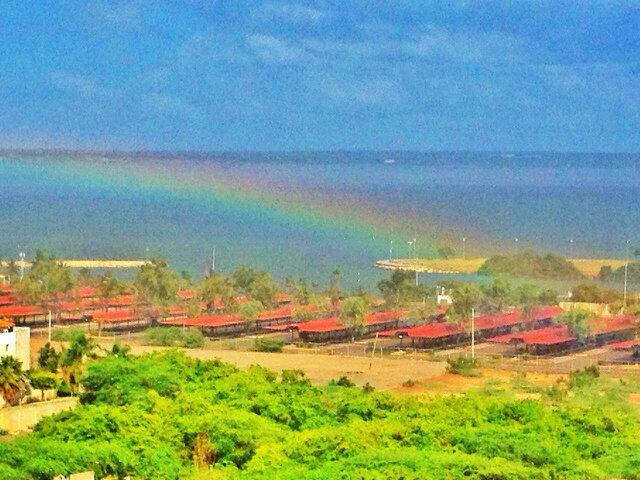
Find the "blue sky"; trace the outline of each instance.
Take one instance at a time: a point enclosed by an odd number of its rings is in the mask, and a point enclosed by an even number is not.
[[[640,151],[640,1],[446,2],[373,0],[333,1],[152,0],[0,1],[0,146],[182,150],[285,150],[354,149]]]

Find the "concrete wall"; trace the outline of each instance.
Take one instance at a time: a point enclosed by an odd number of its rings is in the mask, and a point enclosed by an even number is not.
[[[14,327],[12,332],[0,332],[0,357],[5,356],[13,356],[22,362],[22,369],[26,370],[30,369],[30,329],[27,327]]]
[[[74,408],[78,401],[78,397],[66,397],[43,402],[39,402],[13,407],[7,407],[0,409],[0,428],[7,431],[11,434],[26,431],[33,427],[43,417],[51,415]]]

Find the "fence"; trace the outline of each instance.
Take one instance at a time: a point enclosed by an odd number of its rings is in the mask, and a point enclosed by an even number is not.
[[[0,409],[0,428],[10,433],[15,433],[27,431],[37,423],[43,417],[51,415],[74,408],[78,401],[78,397],[66,397],[53,400],[33,403],[12,407],[7,407]]]

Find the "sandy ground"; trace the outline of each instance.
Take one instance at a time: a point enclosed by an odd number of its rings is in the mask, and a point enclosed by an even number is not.
[[[312,382],[321,384],[345,375],[358,385],[369,383],[379,389],[395,389],[408,380],[424,381],[445,373],[445,363],[408,359],[375,358],[309,353],[273,353],[227,350],[197,349],[185,349],[186,354],[194,358],[207,360],[216,358],[233,364],[243,369],[257,364],[274,371],[280,371],[288,369],[302,369]],[[132,344],[132,353],[139,354],[162,349],[162,347],[143,346]]]

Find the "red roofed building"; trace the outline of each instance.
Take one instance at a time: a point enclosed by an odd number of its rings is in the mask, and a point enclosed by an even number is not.
[[[469,342],[471,338],[471,320],[456,323],[438,322],[407,328],[403,328],[385,331],[380,335],[389,337],[410,338],[413,347],[422,348],[431,348],[454,345]],[[527,316],[520,311],[507,312],[495,315],[478,316],[475,320],[475,336],[477,340],[492,336],[510,333],[515,326],[521,329],[532,329],[550,325],[553,318],[563,312],[559,307],[543,307],[532,311]]]
[[[628,315],[619,315],[592,319],[587,322],[587,332],[585,336],[579,339],[576,335],[572,333],[566,325],[558,325],[531,331],[519,332],[498,336],[490,339],[491,342],[515,345],[516,349],[537,355],[541,355],[573,350],[590,346],[594,347],[630,339],[636,330],[635,317]]]
[[[4,295],[0,295],[0,306],[6,306],[15,304],[17,300],[16,296],[12,294],[8,294]]]
[[[91,320],[98,324],[99,331],[110,331],[125,330],[129,331],[142,329],[151,326],[157,317],[158,311],[149,310],[148,312],[141,312],[130,309],[121,309],[119,310],[114,310],[95,312],[90,315]]]
[[[232,314],[217,314],[219,315],[202,316],[179,319],[168,319],[161,322],[162,325],[166,325],[188,327],[193,327],[201,329],[204,334],[208,336],[226,335],[231,334],[243,333],[249,330],[252,325],[248,322],[243,321],[238,315]]]
[[[40,320],[44,320],[45,312],[40,307],[27,305],[11,305],[9,306],[0,307],[0,318],[8,318],[13,321],[16,325],[23,324],[33,324]]]
[[[300,338],[305,341],[310,342],[324,342],[345,340],[351,337],[354,333],[352,328],[344,325],[337,316],[329,318],[268,327],[267,329],[273,331],[297,331]],[[406,312],[398,310],[398,311],[375,312],[367,315],[364,320],[364,335],[370,334],[393,327],[397,327],[400,322],[404,319]]]

